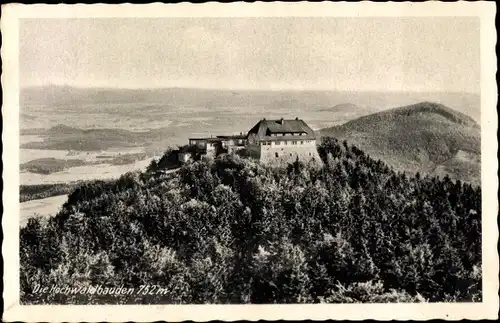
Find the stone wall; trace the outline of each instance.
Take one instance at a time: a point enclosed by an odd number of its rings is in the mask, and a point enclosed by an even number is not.
[[[250,157],[258,159],[263,163],[272,164],[282,164],[291,163],[297,160],[297,158],[304,163],[314,160],[320,164],[322,163],[317,150],[315,141],[311,139],[311,141],[293,145],[289,142],[285,145],[283,141],[279,144],[272,142],[271,145],[249,145],[247,148],[249,158]]]
[[[272,147],[263,146],[262,149],[260,161],[264,163],[291,163],[297,160],[297,157],[301,161],[305,163],[309,162],[311,160],[316,160],[317,162],[321,162],[320,158],[315,145],[313,146],[307,145],[309,146],[298,147],[294,146]]]

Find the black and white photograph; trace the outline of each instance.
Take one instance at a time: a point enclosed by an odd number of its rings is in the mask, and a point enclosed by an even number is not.
[[[213,4],[220,12],[207,6],[161,5],[141,16],[141,5],[84,7],[79,11],[68,5],[16,16],[15,50],[2,49],[4,93],[12,61],[14,89],[3,105],[4,142],[4,165],[12,163],[11,172],[4,170],[4,235],[14,234],[15,286],[18,308],[46,308],[45,319],[50,321],[50,306],[169,305],[173,308],[192,305],[288,306],[321,306],[327,318],[335,318],[335,306],[383,306],[387,318],[397,306],[478,306],[455,315],[489,318],[498,316],[497,200],[496,63],[485,69],[486,59],[493,58],[496,31],[483,28],[494,18],[495,5],[449,3],[450,15],[423,14],[427,7],[382,6],[372,16],[358,4],[343,4],[346,14],[331,11],[298,11],[265,15],[266,4],[242,4],[251,11],[234,14],[231,5]],[[254,317],[267,317],[254,306]],[[175,8],[187,8],[175,16]],[[320,3],[303,6],[322,8]]]

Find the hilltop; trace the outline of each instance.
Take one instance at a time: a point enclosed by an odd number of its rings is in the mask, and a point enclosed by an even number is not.
[[[393,171],[381,161],[372,159],[357,147],[326,137],[317,149],[325,167],[295,162],[283,167],[271,167],[232,154],[184,165],[178,171],[167,174],[158,170],[125,174],[117,181],[84,183],[73,191],[59,213],[50,219],[31,218],[20,232],[21,304],[113,304],[134,303],[148,304],[343,303],[362,302],[373,303],[435,301],[481,301],[481,188],[451,180],[407,175]],[[141,285],[162,287],[161,293],[127,295],[53,294],[33,293],[35,283],[45,286],[55,285],[85,288],[91,286],[137,288]]]
[[[458,179],[476,184],[480,184],[480,158],[481,154],[480,127],[471,117],[440,104],[429,102],[423,102],[416,104],[392,109],[361,117],[339,126],[323,129],[319,131],[320,136],[332,136],[341,140],[345,140],[357,146],[375,158],[381,159],[397,170],[442,176],[447,175],[454,179]]]
[[[340,103],[342,104],[337,104],[331,107],[323,108],[322,107],[321,111],[335,111],[350,112],[362,109],[364,108],[351,103]]]

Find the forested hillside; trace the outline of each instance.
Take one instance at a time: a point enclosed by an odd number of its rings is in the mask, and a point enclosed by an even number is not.
[[[480,183],[480,167],[481,147],[480,126],[471,118],[466,115],[440,104],[429,102],[423,102],[416,104],[376,113],[353,120],[342,125],[320,130],[320,136],[332,136],[341,140],[346,140],[373,156],[381,159],[399,171],[418,172],[443,177],[447,175],[454,180],[459,179],[476,185]]]
[[[274,168],[231,155],[185,165],[178,172],[166,175],[156,172],[124,174],[117,182],[85,184],[73,192],[59,214],[47,220],[32,218],[20,232],[21,298],[22,304],[43,303],[298,303],[320,302],[339,303],[362,302],[481,301],[481,188],[460,182],[417,175],[412,177],[394,171],[383,162],[372,159],[359,149],[326,137],[318,149],[325,165],[294,163],[285,168]],[[32,293],[35,285],[137,287],[144,284],[157,285],[161,291],[143,295],[108,296]]]

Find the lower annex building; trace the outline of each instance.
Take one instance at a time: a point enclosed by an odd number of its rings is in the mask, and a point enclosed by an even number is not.
[[[314,130],[310,127],[302,120],[297,118],[291,119],[267,120],[264,118],[248,131],[246,135],[242,133],[238,135],[221,136],[206,138],[189,138],[189,144],[181,148],[179,152],[179,161],[186,162],[190,160],[203,158],[209,156],[214,157],[223,153],[231,153],[236,152],[243,156],[258,159],[261,163],[292,162],[298,159],[304,162],[312,160],[320,161],[316,146],[316,136]]]

